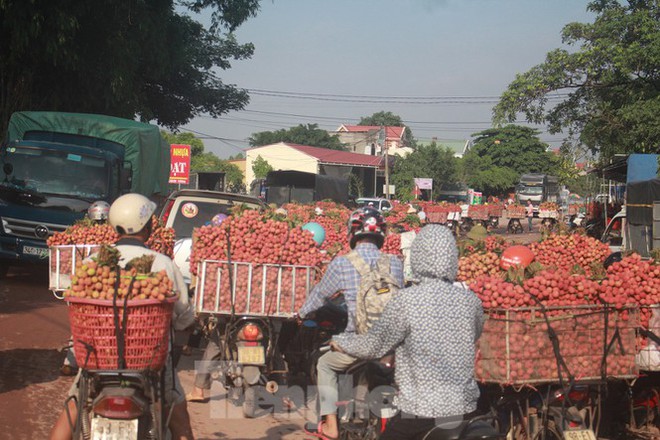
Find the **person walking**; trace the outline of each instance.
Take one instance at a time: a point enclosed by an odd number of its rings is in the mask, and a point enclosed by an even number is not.
[[[529,232],[532,232],[532,224],[534,213],[534,208],[532,204],[531,200],[528,200],[526,208],[526,213],[528,220],[528,228]]]

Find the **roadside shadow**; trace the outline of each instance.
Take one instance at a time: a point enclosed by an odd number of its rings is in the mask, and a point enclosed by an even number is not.
[[[268,429],[265,434],[261,439],[268,440],[281,440],[284,436],[301,430],[300,426],[293,424],[284,424],[280,425],[274,426]],[[198,440],[214,440],[230,438],[227,435],[221,432],[216,432],[209,436],[203,437],[199,437]],[[241,438],[233,437],[234,440],[254,440],[254,437],[245,438]]]
[[[64,356],[59,350],[53,349],[12,349],[8,350],[0,351],[0,394],[24,388],[34,384],[52,382],[57,380],[60,376],[59,367],[62,363]]]
[[[11,267],[8,274],[0,280],[0,315],[25,312],[41,308],[48,308],[56,306],[63,302],[53,296],[48,289],[49,283],[48,265],[40,264],[36,264],[31,266],[24,265]]]

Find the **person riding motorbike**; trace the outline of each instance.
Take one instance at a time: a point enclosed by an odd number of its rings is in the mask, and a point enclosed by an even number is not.
[[[151,234],[151,219],[157,205],[140,194],[131,193],[119,197],[110,207],[108,221],[118,234],[119,238],[115,245],[120,254],[119,266],[123,267],[133,258],[152,254],[155,258],[151,269],[156,272],[164,269],[173,282],[178,298],[174,308],[172,323],[175,329],[180,330],[187,328],[193,323],[194,317],[188,299],[188,292],[180,271],[168,256],[149,249],[145,245]],[[194,439],[183,391],[177,376],[170,371],[171,363],[168,358],[164,374],[165,382],[165,400],[172,408],[169,426],[173,439]],[[64,408],[50,434],[50,440],[68,439],[72,437],[71,427],[77,417],[77,408],[73,399],[68,402],[68,413]],[[69,396],[77,396],[80,373],[69,391]]]
[[[110,210],[110,206],[107,202],[103,201],[96,201],[89,206],[87,213],[87,217],[91,220],[95,222],[100,223],[106,221],[108,218]]]
[[[106,221],[108,217],[110,206],[106,201],[96,201],[90,205],[87,211],[87,217],[95,223],[102,223]],[[65,376],[74,376],[77,372],[78,368],[73,351],[73,341],[70,339],[69,346],[65,348],[65,357],[63,364],[60,368],[60,373]]]
[[[435,429],[454,429],[474,416],[480,392],[474,377],[474,363],[476,352],[476,342],[482,332],[484,317],[481,301],[472,291],[452,284],[458,273],[458,250],[452,233],[442,225],[428,225],[420,230],[411,248],[411,266],[420,284],[396,292],[386,306],[380,318],[366,334],[343,334],[333,337],[331,344],[333,352],[364,359],[377,359],[394,349],[396,359],[395,380],[400,390],[394,402],[400,411],[387,425],[381,439],[416,439]]]
[[[347,256],[339,256],[331,262],[319,284],[315,286],[298,313],[300,318],[304,318],[324,305],[327,300],[339,292],[343,294],[348,314],[348,320],[344,334],[354,334],[356,330],[356,297],[361,278],[360,274]],[[305,431],[309,434],[326,439],[338,438],[337,406],[338,396],[338,376],[356,361],[355,357],[341,353],[328,352],[319,358],[317,365],[321,423],[313,426],[306,426]],[[381,259],[380,249],[384,242],[387,226],[384,218],[378,210],[368,207],[362,207],[352,213],[348,222],[349,243],[352,251],[372,267]],[[391,255],[390,269],[392,275],[403,287],[403,264],[397,257]]]

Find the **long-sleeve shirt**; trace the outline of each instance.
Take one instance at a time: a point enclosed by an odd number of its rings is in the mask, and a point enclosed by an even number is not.
[[[355,329],[356,298],[361,279],[359,272],[349,261],[346,257],[340,256],[331,261],[321,281],[315,286],[299,311],[299,315],[303,318],[312,312],[317,310],[323,306],[328,298],[341,291],[344,297],[348,311],[348,320],[345,332],[354,333]],[[354,249],[366,263],[373,267],[379,259],[381,255],[380,251],[374,243],[358,243]],[[396,257],[392,255],[390,266],[391,273],[403,287],[403,263]]]
[[[405,413],[432,418],[461,415],[474,411],[479,394],[478,386],[474,378],[475,345],[483,327],[483,312],[480,300],[471,291],[446,283],[443,291],[427,290],[423,283],[419,286],[404,289],[396,293],[385,308],[381,317],[365,335],[343,334],[334,337],[335,342],[348,354],[358,358],[379,358],[395,348],[395,378],[399,391],[394,403]]]

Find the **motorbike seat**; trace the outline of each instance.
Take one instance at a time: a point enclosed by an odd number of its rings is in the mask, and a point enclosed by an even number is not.
[[[440,425],[434,427],[424,434],[418,437],[419,440],[497,440],[506,438],[506,436],[500,433],[491,425],[484,421],[464,421],[457,426],[444,428]]]

